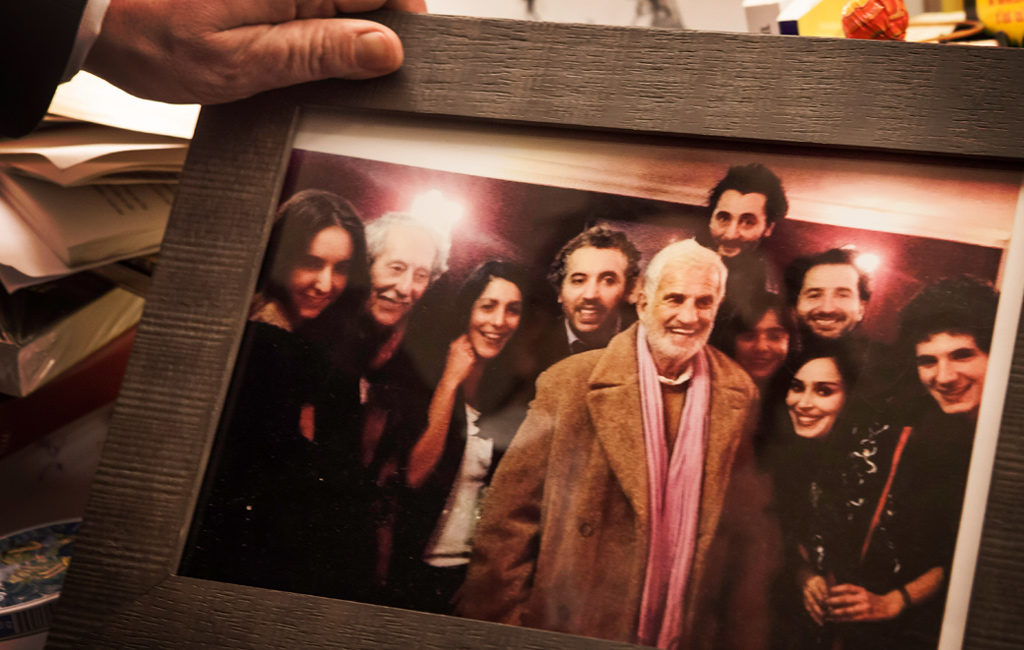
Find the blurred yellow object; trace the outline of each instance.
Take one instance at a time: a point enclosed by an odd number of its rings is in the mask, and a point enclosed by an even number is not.
[[[791,0],[780,13],[778,19],[780,33],[784,35],[793,35],[843,38],[844,37],[842,23],[842,10],[846,0]]]
[[[990,32],[1004,32],[1010,41],[1015,45],[1021,46],[1024,38],[1024,0],[975,0],[975,7],[978,18]]]

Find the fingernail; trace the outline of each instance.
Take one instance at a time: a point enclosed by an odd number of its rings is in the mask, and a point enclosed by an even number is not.
[[[371,31],[359,35],[355,42],[355,56],[356,62],[363,70],[378,72],[389,71],[395,67],[390,39],[382,33]]]

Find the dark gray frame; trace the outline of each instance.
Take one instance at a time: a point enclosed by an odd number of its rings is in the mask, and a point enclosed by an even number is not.
[[[398,74],[368,82],[320,82],[202,111],[146,308],[50,639],[51,647],[395,647],[567,648],[628,646],[537,631],[180,577],[175,571],[226,390],[301,107],[322,106],[647,134],[815,147],[891,154],[951,156],[963,163],[1024,166],[1024,50],[720,34],[381,14],[407,44],[407,64]],[[1005,648],[1024,635],[1024,533],[1019,506],[1024,496],[1024,329],[1019,329],[968,624],[966,648]]]

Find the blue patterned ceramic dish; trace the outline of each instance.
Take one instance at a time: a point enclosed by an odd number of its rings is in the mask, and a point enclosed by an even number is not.
[[[48,626],[52,611],[52,601],[58,598],[70,559],[80,519],[58,522],[15,532],[0,538],[0,639],[43,629]]]

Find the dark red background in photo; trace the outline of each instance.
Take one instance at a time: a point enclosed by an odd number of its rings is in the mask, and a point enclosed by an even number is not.
[[[555,311],[554,294],[542,279],[560,245],[597,221],[611,221],[630,235],[647,260],[669,241],[693,236],[705,225],[705,207],[502,180],[300,150],[294,150],[281,200],[302,189],[317,188],[335,192],[351,201],[369,222],[388,211],[406,211],[417,196],[434,189],[465,206],[465,217],[454,227],[450,272],[425,295],[423,308],[441,308],[471,269],[486,259],[502,258],[522,263],[534,271],[542,298],[541,304]],[[833,248],[851,246],[862,252],[876,254],[881,262],[871,276],[872,295],[862,329],[869,336],[889,342],[895,337],[900,309],[922,285],[952,274],[968,273],[993,282],[997,278],[1001,249],[928,238],[786,219],[778,225],[765,246],[768,257],[782,268],[796,258]]]

